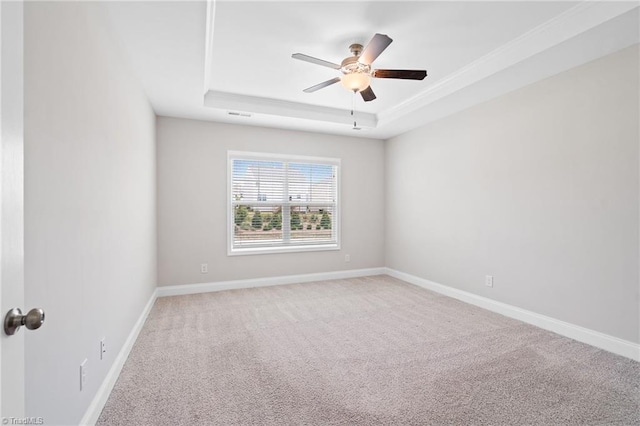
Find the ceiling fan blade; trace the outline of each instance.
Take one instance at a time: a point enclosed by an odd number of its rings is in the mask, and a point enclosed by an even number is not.
[[[369,65],[390,45],[393,40],[389,37],[387,35],[376,33],[362,52],[358,60],[361,64]]]
[[[329,80],[323,82],[315,85],[303,90],[303,92],[307,93],[311,93],[328,86],[336,83],[340,81],[340,77],[336,77],[336,78]]]
[[[376,97],[376,96],[369,85],[368,87],[360,92],[361,95],[364,101],[367,102],[371,101],[377,98]]]
[[[381,78],[407,79],[416,80],[423,80],[427,75],[426,70],[398,70],[380,69],[376,69],[371,73],[372,77]]]
[[[294,53],[296,54],[292,54],[292,58],[308,62],[327,67],[335,69],[340,69],[340,65],[326,61],[316,58],[304,54],[298,53]]]

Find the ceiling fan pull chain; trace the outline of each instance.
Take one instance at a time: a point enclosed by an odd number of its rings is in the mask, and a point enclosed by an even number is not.
[[[356,95],[357,91],[355,90],[353,91],[352,104],[351,115],[352,115],[354,120],[353,123],[353,129],[355,129],[357,127],[355,114],[355,103]]]

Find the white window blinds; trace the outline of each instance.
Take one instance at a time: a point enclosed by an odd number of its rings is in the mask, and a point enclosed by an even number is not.
[[[339,160],[309,157],[290,157],[265,154],[229,152],[229,254],[245,254],[258,252],[336,249],[339,245],[338,191]]]

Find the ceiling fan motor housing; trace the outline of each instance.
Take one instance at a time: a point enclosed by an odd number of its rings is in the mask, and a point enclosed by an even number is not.
[[[370,65],[361,64],[358,60],[360,56],[353,56],[345,58],[341,63],[340,71],[344,74],[361,73],[369,75],[371,71]]]

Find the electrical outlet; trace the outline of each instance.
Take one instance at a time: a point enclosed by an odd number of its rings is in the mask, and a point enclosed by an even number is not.
[[[204,274],[208,273],[208,265],[207,263],[203,263],[202,265],[201,263],[201,273]]]
[[[485,285],[488,287],[493,287],[493,276],[487,275],[486,274],[485,281]]]
[[[347,254],[345,256],[345,262],[350,262],[350,256],[351,255]]]
[[[106,356],[106,338],[103,337],[100,342],[100,359],[103,360]]]
[[[85,388],[87,380],[87,365],[88,361],[86,358],[80,365],[80,391],[81,391]]]

